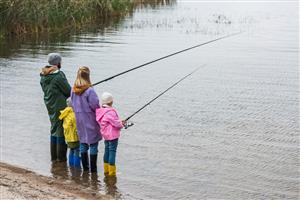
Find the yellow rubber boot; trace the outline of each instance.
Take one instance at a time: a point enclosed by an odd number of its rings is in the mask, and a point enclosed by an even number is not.
[[[116,166],[114,165],[109,165],[109,176],[116,176]]]
[[[108,175],[109,173],[109,164],[108,163],[104,163],[104,175]]]

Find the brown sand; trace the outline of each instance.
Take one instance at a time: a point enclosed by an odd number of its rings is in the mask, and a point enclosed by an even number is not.
[[[100,199],[105,200],[109,199],[113,199],[111,196],[99,194],[100,193],[92,193],[85,190],[80,186],[74,182],[69,180],[61,180],[45,176],[39,175],[31,171],[0,162],[0,183],[1,191],[0,198],[1,200],[12,199],[63,199],[85,199],[89,200]]]

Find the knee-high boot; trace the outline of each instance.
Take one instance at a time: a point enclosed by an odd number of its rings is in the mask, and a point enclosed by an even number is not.
[[[94,173],[92,172],[97,172],[97,154],[90,154],[90,162],[91,172]]]
[[[88,171],[89,169],[89,167],[88,162],[89,164],[88,159],[89,161],[88,157],[88,153],[86,151],[85,153],[81,153],[81,158],[82,166],[84,171]]]
[[[74,151],[74,161],[73,159],[74,163],[73,161],[74,167],[79,168],[81,168],[81,160],[80,155],[79,148],[75,148],[73,149]]]
[[[56,147],[57,144],[52,141],[50,143],[51,160],[52,161],[56,161],[57,159],[57,145]]]
[[[104,162],[103,169],[104,167],[104,174],[106,177],[109,173],[109,164]]]
[[[64,143],[60,144],[57,144],[57,157],[58,161],[62,161],[61,162],[68,160],[66,159],[67,149],[67,145]]]
[[[81,168],[81,157],[80,159],[79,155],[74,154],[74,164],[73,162],[74,166],[74,167],[79,168]]]
[[[112,176],[116,176],[116,165],[109,165],[109,174],[107,175]]]
[[[69,152],[68,160],[69,166],[74,166],[74,158],[75,160],[74,156],[75,158],[74,151],[73,149],[70,149]]]

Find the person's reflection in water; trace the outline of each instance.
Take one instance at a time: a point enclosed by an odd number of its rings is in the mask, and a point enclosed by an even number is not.
[[[115,198],[119,199],[121,196],[116,185],[117,181],[117,177],[115,176],[105,176],[104,179],[105,186],[105,190],[106,194],[113,196]]]
[[[51,167],[51,172],[54,178],[59,179],[68,179],[69,175],[68,167],[67,166],[66,162],[52,162]]]
[[[99,192],[100,188],[100,186],[101,182],[98,180],[98,176],[97,173],[91,173],[90,176],[91,180],[90,178],[90,188],[94,190],[95,191]]]
[[[74,167],[70,167],[71,179],[77,183],[78,184],[80,184],[81,180],[80,182],[81,176],[81,171],[82,173],[81,169],[79,169]]]
[[[90,173],[83,171],[80,178],[82,179],[77,179],[76,182],[85,187],[91,189],[96,192],[98,192],[99,191],[101,187],[101,183],[98,179],[98,177],[97,173]]]
[[[52,174],[54,178],[59,179],[67,180],[70,179],[76,182],[77,184],[82,186],[89,191],[92,191],[93,194],[97,195],[102,187],[98,176],[97,173],[90,173],[77,168],[72,167],[68,167],[66,162],[52,162],[51,171]]]
[[[89,187],[90,174],[88,172],[84,171],[83,171],[81,175],[80,184],[85,187]]]

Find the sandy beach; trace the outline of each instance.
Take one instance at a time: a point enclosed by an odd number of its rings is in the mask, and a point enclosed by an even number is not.
[[[17,167],[1,162],[0,165],[1,173],[0,178],[1,194],[0,199],[37,199],[85,199],[90,200],[97,199],[101,199],[105,200],[114,198],[109,196],[96,193],[92,193],[86,190],[82,187],[78,185],[74,182],[70,180],[61,180],[53,178],[40,175],[26,169],[21,168]]]

